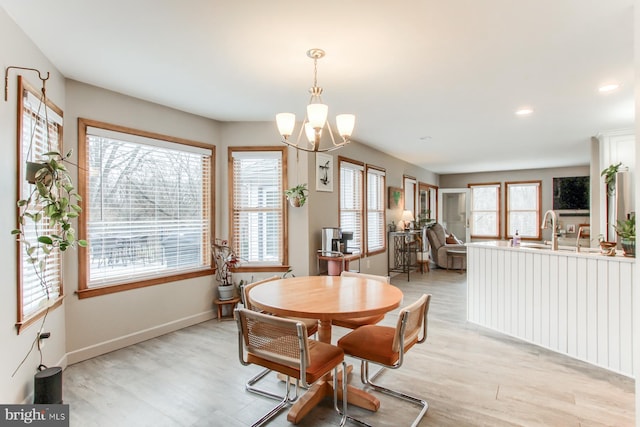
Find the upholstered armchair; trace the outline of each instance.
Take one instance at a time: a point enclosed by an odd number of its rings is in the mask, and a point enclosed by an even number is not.
[[[466,248],[464,244],[458,242],[454,237],[449,235],[440,223],[436,223],[427,230],[427,236],[431,249],[431,256],[434,263],[442,268],[466,269],[466,256],[462,261],[462,263],[458,262],[452,263],[448,265],[448,258],[447,251],[451,249],[454,250],[465,250]]]

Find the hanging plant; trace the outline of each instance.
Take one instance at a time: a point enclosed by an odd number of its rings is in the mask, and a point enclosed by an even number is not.
[[[303,183],[305,184],[300,184],[285,191],[284,193],[290,203],[294,207],[299,207],[303,206],[306,202],[308,195],[307,183]]]
[[[34,166],[35,172],[32,177],[34,186],[28,197],[17,202],[20,212],[18,219],[18,228],[12,230],[12,234],[16,235],[19,241],[26,246],[26,252],[30,263],[34,265],[42,282],[47,257],[56,249],[63,251],[76,246],[87,247],[87,241],[77,239],[75,230],[72,226],[71,220],[78,217],[82,210],[79,204],[81,196],[77,193],[64,163],[70,157],[72,150],[64,156],[58,152],[54,151],[43,154],[47,160]],[[25,228],[29,222],[33,222],[36,236],[35,241],[26,239]],[[46,283],[42,283],[43,288],[47,289]],[[43,231],[46,227],[49,233]]]

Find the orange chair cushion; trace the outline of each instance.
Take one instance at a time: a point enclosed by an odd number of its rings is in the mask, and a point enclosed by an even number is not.
[[[372,325],[377,323],[384,319],[384,314],[378,315],[362,317],[346,319],[336,319],[331,321],[333,325],[347,328],[352,329],[356,329],[362,326],[367,325]]]
[[[310,384],[321,378],[321,377],[343,361],[344,357],[344,353],[342,349],[336,346],[309,339],[310,364],[307,368],[306,373],[306,382]],[[255,355],[251,353],[247,353],[247,362],[259,365],[295,378],[300,378],[300,370],[296,368],[278,363]]]
[[[394,352],[392,349],[393,340],[396,333],[396,329],[392,327],[372,325],[363,326],[351,332],[343,337],[338,341],[337,345],[344,350],[345,354],[362,359],[390,366],[394,365],[398,362],[399,356],[399,352]],[[417,342],[417,338],[405,346],[405,352]]]

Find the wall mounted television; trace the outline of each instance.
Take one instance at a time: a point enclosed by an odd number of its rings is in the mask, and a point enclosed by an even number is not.
[[[553,177],[553,210],[589,210],[590,206],[590,176],[580,176],[578,177]]]

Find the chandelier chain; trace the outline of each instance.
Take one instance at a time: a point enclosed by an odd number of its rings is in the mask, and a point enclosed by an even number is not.
[[[317,57],[314,57],[314,79],[313,86],[316,87],[317,87],[317,71],[318,67],[317,66],[317,61],[318,63]]]

